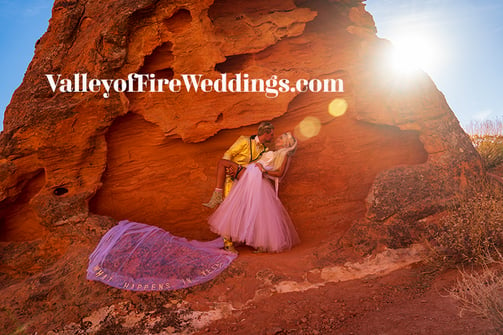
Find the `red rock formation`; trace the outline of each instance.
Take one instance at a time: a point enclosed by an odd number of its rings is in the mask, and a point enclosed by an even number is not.
[[[209,214],[199,205],[211,194],[216,161],[239,134],[251,134],[260,120],[273,120],[278,132],[295,129],[302,142],[282,191],[284,199],[301,231],[311,225],[310,212],[322,213],[329,222],[335,203],[351,201],[367,202],[367,217],[380,221],[407,216],[421,217],[438,210],[440,204],[456,193],[479,168],[478,158],[442,95],[424,73],[401,82],[379,59],[389,45],[376,38],[373,20],[359,1],[259,1],[170,2],[151,1],[110,3],[104,8],[100,2],[56,1],[49,29],[37,44],[35,56],[5,115],[0,171],[4,177],[1,186],[3,240],[28,239],[35,232],[40,235],[57,226],[79,222],[91,212],[155,224],[185,235],[197,237],[209,236],[204,218]],[[267,98],[264,93],[173,92],[113,93],[106,99],[102,93],[74,93],[52,92],[46,74],[61,74],[61,78],[72,78],[77,73],[87,73],[88,78],[126,78],[131,73],[152,73],[159,79],[179,78],[183,74],[199,74],[215,79],[243,72],[254,78],[270,79],[272,75],[292,80],[337,78],[343,80],[344,93],[281,93],[277,98]],[[299,125],[313,120],[320,133],[310,139],[299,134]],[[347,112],[340,117],[329,114],[328,105],[336,98],[347,104]]]
[[[3,261],[6,283],[37,272],[65,253],[71,243],[89,244],[87,238],[99,238],[108,222],[103,216],[158,225],[177,235],[200,239],[213,238],[205,222],[211,211],[200,205],[212,194],[216,163],[228,146],[241,134],[253,134],[260,120],[273,120],[278,134],[292,129],[301,142],[280,190],[283,202],[288,209],[304,244],[298,253],[330,252],[329,246],[343,236],[354,222],[364,220],[382,227],[377,238],[386,238],[405,221],[414,226],[418,220],[442,210],[447,202],[481,172],[479,158],[442,95],[425,73],[406,78],[396,77],[383,58],[391,45],[377,38],[373,20],[360,0],[260,0],[170,1],[164,0],[84,1],[56,0],[48,31],[36,44],[35,56],[5,113],[4,130],[0,136],[0,237],[7,252]],[[344,91],[332,93],[285,92],[272,99],[262,93],[112,92],[107,99],[102,92],[72,93],[52,91],[46,73],[68,78],[86,73],[88,78],[127,80],[129,73],[154,73],[157,79],[180,79],[183,74],[202,74],[205,78],[220,79],[225,73],[230,81],[238,73],[265,80],[274,75],[294,81],[298,79],[342,79]],[[36,250],[23,256],[23,265],[16,273],[14,245],[20,245],[19,251]],[[37,260],[38,267],[29,265],[29,256]],[[69,264],[76,251],[68,259],[57,264]],[[4,241],[27,241],[18,244]]]

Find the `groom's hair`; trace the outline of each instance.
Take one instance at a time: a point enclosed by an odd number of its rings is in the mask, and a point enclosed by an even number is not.
[[[261,122],[258,128],[257,135],[260,136],[266,133],[270,133],[273,131],[274,127],[271,122],[263,121],[265,122]]]

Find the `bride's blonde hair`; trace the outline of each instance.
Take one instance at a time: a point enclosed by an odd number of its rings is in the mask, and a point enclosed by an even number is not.
[[[288,132],[281,135],[279,137],[283,138],[283,142],[285,145],[284,147],[279,149],[275,151],[275,156],[274,161],[273,170],[279,170],[287,156],[290,156],[294,154],[296,150],[297,146],[297,141],[290,132]]]

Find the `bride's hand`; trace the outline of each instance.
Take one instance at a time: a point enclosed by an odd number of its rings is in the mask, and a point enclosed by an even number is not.
[[[268,172],[259,162],[257,165],[260,170],[261,171],[263,175],[268,174]]]

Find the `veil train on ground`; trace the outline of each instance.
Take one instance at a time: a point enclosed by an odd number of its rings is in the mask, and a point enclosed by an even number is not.
[[[214,278],[222,272],[238,256],[234,253],[223,250],[223,241],[220,237],[212,241],[202,242],[175,236],[160,228],[140,223],[122,220],[104,235],[96,248],[89,258],[89,264],[87,272],[87,279],[99,281],[116,288],[137,291],[148,291],[175,290],[201,284]]]

